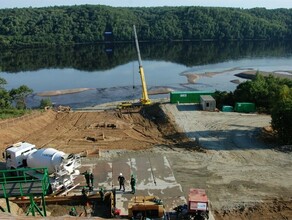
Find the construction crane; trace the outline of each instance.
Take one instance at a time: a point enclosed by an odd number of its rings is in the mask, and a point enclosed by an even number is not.
[[[149,99],[148,94],[146,82],[144,73],[144,69],[143,69],[141,56],[140,52],[138,39],[135,25],[133,25],[134,35],[135,39],[135,43],[138,56],[139,67],[139,71],[141,80],[142,88],[142,96],[139,103],[124,102],[120,103],[117,107],[119,109],[124,109],[131,108],[143,105],[149,105],[151,104],[151,100]]]
[[[134,24],[133,27],[134,33],[136,48],[138,56],[139,67],[139,71],[141,79],[142,87],[142,98],[140,100],[142,104],[143,105],[147,105],[151,104],[151,102],[148,96],[148,93],[146,83],[144,72],[143,66],[142,65],[142,61],[139,46],[138,39],[136,31],[136,28]]]

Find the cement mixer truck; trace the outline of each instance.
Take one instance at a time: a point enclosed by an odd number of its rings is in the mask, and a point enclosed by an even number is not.
[[[75,177],[79,175],[80,173],[78,169],[81,165],[80,156],[72,154],[67,154],[61,151],[51,148],[47,148],[37,149],[35,145],[25,142],[20,142],[7,147],[3,155],[6,161],[6,169],[31,168],[47,168],[50,176],[50,182],[53,193],[62,189],[67,189],[73,186]],[[33,173],[27,173],[35,178],[40,177],[40,173],[35,172]]]

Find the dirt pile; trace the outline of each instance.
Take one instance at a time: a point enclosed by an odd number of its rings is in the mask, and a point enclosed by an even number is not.
[[[17,142],[25,140],[31,136],[31,134],[36,133],[41,130],[44,130],[48,124],[52,123],[55,119],[57,114],[58,113],[50,110],[42,113],[38,111],[34,112],[33,112],[29,115],[28,115],[21,117],[12,119],[0,120],[0,149],[4,149],[7,146]]]
[[[18,216],[16,215],[21,215],[23,214],[23,210],[16,204],[11,202],[8,204],[10,205],[10,209],[11,215]],[[1,211],[3,212],[7,212],[7,208],[6,201],[5,199],[0,199],[0,213]]]
[[[249,205],[245,206],[243,205],[233,210],[225,210],[217,211],[215,212],[215,216],[216,220],[239,220],[246,219],[261,220],[266,219],[264,220],[286,219],[290,219],[292,212],[292,200],[286,201],[280,200],[276,200],[276,199],[272,201],[266,201],[262,203],[258,203],[253,206]]]
[[[5,122],[7,126],[0,130],[0,142],[2,150],[8,145],[20,141],[26,141],[34,144],[38,147],[52,147],[70,153],[79,153],[84,152],[87,154],[95,154],[101,149],[116,149],[137,150],[146,149],[154,145],[161,144],[173,144],[176,130],[166,123],[163,124],[163,130],[157,124],[153,122],[154,115],[145,112],[139,113],[127,113],[123,114],[116,110],[96,112],[57,112],[50,110],[35,117],[24,120],[15,121],[12,119]]]

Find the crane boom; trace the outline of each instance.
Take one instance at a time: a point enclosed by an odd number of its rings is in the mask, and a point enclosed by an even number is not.
[[[136,47],[137,53],[138,54],[139,70],[142,86],[142,97],[140,101],[141,101],[142,105],[147,105],[151,104],[151,102],[148,96],[148,93],[146,83],[144,72],[143,66],[142,65],[142,61],[140,53],[138,38],[137,36],[136,29],[135,25],[133,25],[134,34]]]

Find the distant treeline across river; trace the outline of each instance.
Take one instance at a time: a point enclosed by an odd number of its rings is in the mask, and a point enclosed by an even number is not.
[[[137,28],[139,41],[194,41],[209,40],[213,41],[248,40],[292,40],[292,9],[276,9],[270,10],[263,8],[246,9],[234,8],[204,7],[160,7],[140,8],[124,7],[122,8],[98,5],[83,5],[81,6],[71,6],[36,8],[24,8],[4,9],[0,10],[0,47],[36,47],[46,45],[62,45],[86,43],[92,43],[108,41],[119,42],[131,41],[133,38],[133,23]]]

